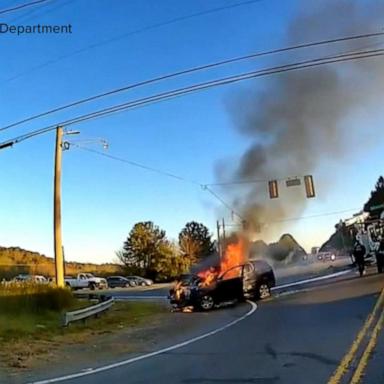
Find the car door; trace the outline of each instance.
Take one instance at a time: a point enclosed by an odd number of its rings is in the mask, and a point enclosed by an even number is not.
[[[241,299],[243,296],[243,284],[242,280],[243,272],[243,266],[237,266],[230,269],[223,274],[218,280],[215,292],[215,298],[217,302],[230,301],[228,300]]]
[[[256,288],[257,277],[254,265],[250,263],[246,263],[243,267],[243,289],[244,293],[253,292]]]

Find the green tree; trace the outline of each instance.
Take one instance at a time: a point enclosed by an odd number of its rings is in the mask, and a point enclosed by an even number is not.
[[[165,232],[148,220],[147,222],[140,222],[135,224],[129,234],[121,249],[116,252],[117,257],[123,263],[128,274],[140,274],[155,280],[160,281],[170,280],[178,275],[187,271],[190,265],[189,260],[182,255],[177,245],[167,240]]]
[[[160,245],[158,257],[154,260],[154,269],[157,275],[156,279],[159,281],[165,281],[176,278],[179,275],[188,271],[190,266],[189,259],[183,256],[180,251],[176,244],[171,243]]]
[[[179,236],[179,245],[181,252],[184,257],[188,258],[190,263],[192,264],[196,263],[209,256],[213,254],[215,250],[214,244],[211,237],[212,237],[207,227],[201,223],[193,221],[187,223],[180,233]]]
[[[140,272],[149,277],[154,278],[156,274],[155,265],[155,260],[161,256],[161,249],[168,244],[168,241],[164,230],[162,230],[151,221],[141,222],[135,224],[129,234],[123,246],[123,251],[120,255],[120,259],[128,268],[135,269]]]
[[[370,212],[372,217],[376,217],[379,216],[384,209],[383,208],[375,209],[377,210],[372,210],[373,207],[384,204],[384,180],[383,176],[380,176],[375,186],[375,188],[371,193],[369,200],[365,203],[364,207],[364,211],[369,212]]]

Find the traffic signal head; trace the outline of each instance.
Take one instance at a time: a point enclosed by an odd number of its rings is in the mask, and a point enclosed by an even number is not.
[[[271,199],[278,198],[278,184],[277,180],[273,180],[268,182],[269,190],[269,195]]]
[[[311,198],[315,197],[315,192],[313,179],[312,175],[308,175],[304,176],[304,181],[306,193],[307,198]]]

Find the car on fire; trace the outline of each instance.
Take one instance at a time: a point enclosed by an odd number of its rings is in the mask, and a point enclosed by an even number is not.
[[[175,285],[170,291],[169,299],[172,306],[179,309],[190,307],[194,309],[207,311],[220,306],[228,304],[232,304],[249,299],[264,299],[270,296],[270,290],[275,284],[275,277],[271,266],[266,262],[262,260],[255,260],[231,268],[222,273],[219,273],[207,283],[207,279],[198,274],[188,274],[180,276]]]

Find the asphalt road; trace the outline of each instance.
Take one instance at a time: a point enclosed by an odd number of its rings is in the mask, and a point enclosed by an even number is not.
[[[96,373],[90,370],[86,376],[69,379],[62,382],[75,384],[136,383],[154,383],[159,384],[180,383],[184,384],[249,383],[253,384],[294,383],[327,383],[347,353],[374,306],[384,285],[383,276],[374,274],[359,278],[352,272],[332,280],[326,280],[298,287],[305,290],[291,294],[286,290],[269,300],[259,303],[256,311],[246,318],[242,318],[251,308],[250,304],[215,311],[210,314],[191,314],[195,316],[203,316],[207,319],[206,326],[201,329],[201,333],[214,330],[231,320],[241,318],[238,323],[202,339],[172,350],[137,361]],[[368,363],[366,383],[377,384],[382,383],[382,366],[373,357]],[[185,334],[182,339],[187,340],[197,334]],[[340,383],[349,382],[350,378],[347,374]],[[101,366],[102,362],[95,362],[95,368]],[[181,340],[169,340],[169,345]],[[357,366],[358,361],[352,361],[352,366]],[[131,358],[131,356],[122,356],[122,360]]]

